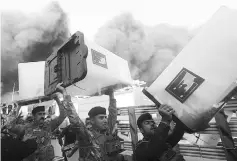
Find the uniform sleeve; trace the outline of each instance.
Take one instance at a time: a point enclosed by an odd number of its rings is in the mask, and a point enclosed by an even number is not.
[[[116,103],[116,99],[112,98],[110,98],[110,102],[108,110],[109,111],[108,120],[109,132],[112,133],[112,132],[117,120],[117,110]]]
[[[182,138],[184,134],[184,130],[183,126],[179,123],[177,123],[172,134],[169,136],[168,135],[167,142],[168,143],[173,147],[178,144],[178,143]]]
[[[68,95],[66,95],[63,102],[62,103],[64,107],[66,110],[66,111],[69,121],[73,128],[75,128],[78,133],[84,137],[89,138],[87,139],[91,139],[89,134],[85,125],[81,119],[79,117],[71,100],[71,97]]]
[[[58,98],[56,98],[56,101],[58,105],[60,114],[59,116],[55,118],[50,121],[51,130],[53,131],[63,122],[66,117],[66,115],[63,104],[60,102]]]

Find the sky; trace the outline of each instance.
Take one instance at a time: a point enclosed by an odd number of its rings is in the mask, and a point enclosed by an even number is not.
[[[86,36],[89,40],[93,40],[96,33],[98,29],[115,16],[125,12],[129,12],[132,13],[135,19],[142,22],[145,25],[149,26],[153,26],[162,23],[166,23],[172,25],[182,26],[186,27],[190,29],[197,27],[202,24],[206,21],[223,5],[228,7],[237,9],[237,0],[58,0],[65,12],[68,14],[71,34],[77,31],[82,31]],[[44,7],[52,0],[9,0],[7,1],[1,2],[0,9],[1,11],[12,10],[19,10],[23,12],[28,13],[36,12]]]

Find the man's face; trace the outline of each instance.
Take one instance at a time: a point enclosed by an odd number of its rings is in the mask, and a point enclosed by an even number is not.
[[[91,117],[91,122],[92,126],[98,128],[100,130],[106,130],[108,126],[107,120],[107,116],[103,114],[98,114],[100,115],[97,115],[92,118]]]
[[[156,129],[156,125],[154,121],[155,120],[146,120],[142,122],[142,128],[140,130],[143,134],[143,135],[147,136],[154,135],[155,129]]]
[[[34,120],[40,123],[43,123],[44,122],[46,113],[43,111],[39,112],[37,112],[34,116]]]

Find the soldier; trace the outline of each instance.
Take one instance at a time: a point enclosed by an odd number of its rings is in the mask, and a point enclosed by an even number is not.
[[[67,95],[65,89],[62,87],[60,87],[61,92],[64,96],[63,104],[67,110],[68,117],[70,122],[75,129],[77,129],[79,146],[80,156],[80,161],[115,161],[122,157],[117,154],[119,153],[114,153],[110,157],[107,152],[113,149],[109,146],[115,142],[113,142],[112,131],[117,119],[116,101],[114,98],[113,90],[108,90],[105,94],[109,95],[110,100],[108,120],[106,114],[106,109],[102,107],[98,106],[91,109],[88,114],[90,118],[90,122],[93,126],[88,130],[83,122],[77,114],[72,102],[71,101],[71,96]],[[115,148],[118,145],[114,144]],[[107,146],[110,149],[106,149]]]
[[[32,123],[30,123],[23,125],[18,125],[13,121],[7,125],[7,128],[12,132],[20,136],[22,135],[23,137],[23,141],[30,138],[30,139],[35,138],[38,146],[36,152],[28,158],[28,160],[35,161],[49,161],[53,160],[54,156],[54,149],[51,143],[51,134],[63,121],[66,117],[65,111],[64,110],[64,106],[60,103],[58,94],[54,94],[53,97],[57,102],[59,107],[60,115],[57,117],[49,121],[45,121],[45,107],[43,106],[39,106],[35,107],[32,111],[32,114],[34,119]]]
[[[181,124],[177,123],[176,126],[170,135],[168,135],[170,128],[170,123],[172,120],[172,115],[174,112],[173,108],[167,105],[161,105],[160,109],[159,107],[159,112],[162,117],[162,119],[158,127],[155,126],[155,123],[152,117],[149,113],[142,114],[137,120],[137,124],[140,130],[144,137],[143,139],[138,142],[136,147],[135,154],[136,161],[184,161],[183,157],[178,157],[176,156],[176,152],[171,149],[180,141],[183,136],[184,132],[184,130]]]

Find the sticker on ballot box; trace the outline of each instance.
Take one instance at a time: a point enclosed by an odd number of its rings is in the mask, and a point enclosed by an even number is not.
[[[184,103],[190,96],[204,81],[204,79],[196,74],[192,72],[185,68],[183,68],[171,82],[165,89],[166,91],[177,99],[182,103]]]

